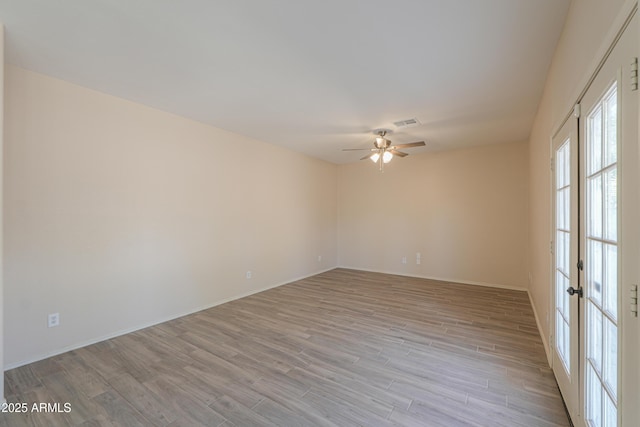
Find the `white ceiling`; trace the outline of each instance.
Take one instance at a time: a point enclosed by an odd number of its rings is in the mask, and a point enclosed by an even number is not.
[[[390,135],[395,144],[425,139],[427,147],[411,149],[412,153],[494,143],[527,141],[548,69],[571,0],[325,0],[319,1],[287,0],[0,0],[0,21],[4,23],[8,63],[177,114],[336,163],[356,161],[363,153],[340,151],[345,147],[369,147],[373,139],[366,133],[376,128],[394,128],[391,122],[417,117],[423,125]]]

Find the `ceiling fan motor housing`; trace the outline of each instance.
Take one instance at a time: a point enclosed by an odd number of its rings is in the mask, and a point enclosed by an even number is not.
[[[389,147],[390,144],[390,140],[387,139],[382,136],[378,136],[375,140],[374,144],[376,148],[380,149],[384,149]]]

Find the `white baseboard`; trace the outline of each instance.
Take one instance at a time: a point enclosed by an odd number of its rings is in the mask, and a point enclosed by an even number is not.
[[[411,274],[406,272],[388,271],[375,270],[358,267],[346,266],[340,266],[336,268],[341,268],[355,270],[378,273],[396,275],[400,276],[420,278],[425,279],[446,282],[464,284],[497,288],[522,291],[528,290],[524,287],[520,287],[512,285],[507,285],[476,281],[472,281],[454,278],[446,278],[430,276]]]
[[[4,371],[12,369],[52,357],[64,353],[94,344],[156,325],[185,316],[239,299],[271,289],[291,283],[332,270],[338,267],[334,266],[326,269],[317,271],[308,275],[290,279],[284,282],[278,283],[244,293],[203,306],[183,312],[168,316],[164,318],[121,330],[105,335],[88,340],[83,341],[23,360],[16,362],[4,365]]]
[[[552,363],[551,360],[551,354],[548,341],[548,337],[545,335],[544,330],[540,321],[536,307],[529,291],[527,289],[527,292],[534,315],[536,322],[537,327],[541,338],[546,355],[547,360],[550,368]]]

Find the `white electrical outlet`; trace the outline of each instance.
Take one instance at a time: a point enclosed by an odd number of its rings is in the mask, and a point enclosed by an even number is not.
[[[421,254],[422,253],[418,252],[416,254],[416,264],[419,265],[421,264]]]
[[[247,271],[246,274],[246,279],[251,279],[252,277],[252,271]]]
[[[406,257],[402,257],[402,264],[407,264],[407,257],[405,256]]]
[[[53,313],[48,315],[48,328],[60,326],[59,325],[60,320],[59,313]]]
[[[321,262],[322,260],[322,256],[320,255],[319,254],[317,258],[318,262]]]

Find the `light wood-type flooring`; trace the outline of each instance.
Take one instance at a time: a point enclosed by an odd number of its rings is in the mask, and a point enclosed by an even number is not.
[[[524,292],[341,269],[331,271],[190,315],[6,372],[6,394],[8,402],[71,404],[71,413],[0,414],[0,426],[226,426],[419,426],[544,427],[569,425],[553,375],[548,366],[529,300]]]

